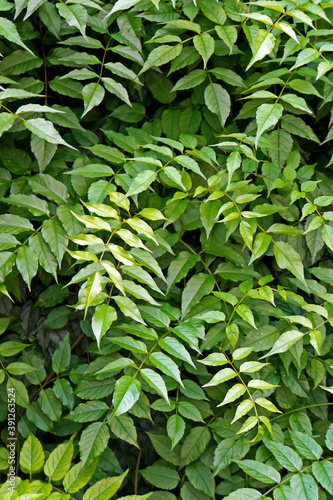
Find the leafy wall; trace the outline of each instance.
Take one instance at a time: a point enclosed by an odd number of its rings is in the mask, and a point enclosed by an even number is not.
[[[113,496],[129,500],[288,499],[333,499],[332,350],[333,302],[333,185],[331,179],[333,74],[331,68],[333,6],[332,2],[263,0],[248,2],[118,0],[110,4],[101,0],[71,0],[54,3],[43,0],[0,0],[0,102],[0,193],[0,293],[1,432],[0,465],[3,482],[0,499],[107,500]],[[15,492],[8,481],[7,418],[8,394],[16,393],[16,422],[8,431],[17,438],[17,475]]]

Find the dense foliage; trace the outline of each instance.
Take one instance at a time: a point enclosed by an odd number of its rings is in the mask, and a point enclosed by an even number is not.
[[[111,498],[163,500],[223,499],[328,500],[333,498],[333,427],[332,420],[333,366],[333,184],[331,180],[333,74],[332,43],[333,4],[316,0],[258,0],[254,2],[202,0],[120,0],[110,3],[99,0],[70,0],[54,3],[43,0],[0,0],[0,88],[0,181],[1,203],[0,228],[0,355],[1,475],[0,500],[107,500]],[[17,478],[14,490],[6,477],[10,470],[7,421],[8,395],[16,393]]]

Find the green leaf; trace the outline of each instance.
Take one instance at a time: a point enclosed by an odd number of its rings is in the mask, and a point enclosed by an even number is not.
[[[172,286],[182,280],[187,274],[190,269],[200,260],[200,256],[186,252],[180,252],[176,257],[171,263],[168,270],[167,281],[168,285],[167,292],[172,288]]]
[[[185,90],[193,88],[199,85],[205,80],[207,76],[205,71],[197,69],[191,72],[187,75],[181,78],[174,86],[172,90],[173,91]]]
[[[118,11],[122,10],[126,10],[137,4],[139,0],[117,0],[113,6],[111,11],[109,15],[113,14]]]
[[[290,483],[292,490],[299,499],[304,500],[318,500],[319,496],[318,488],[317,484],[312,475],[303,473],[304,474],[296,474],[291,478]]]
[[[43,448],[39,440],[31,433],[28,438],[24,443],[20,452],[20,458],[19,456],[20,465],[23,471],[30,474],[38,472],[42,469],[45,459]]]
[[[266,445],[280,464],[284,468],[291,472],[296,472],[301,470],[303,464],[302,460],[299,456],[293,449],[278,442],[271,441],[267,441]]]
[[[226,364],[229,362],[226,356],[222,353],[213,353],[208,355],[205,359],[201,360],[199,360],[199,362],[209,366],[218,366]]]
[[[175,59],[181,53],[182,49],[182,44],[178,44],[174,46],[162,45],[152,50],[149,55],[148,58],[139,74],[139,75],[146,71],[150,68],[154,66],[158,67],[169,62],[170,61]]]
[[[332,450],[333,448],[333,424],[331,424],[328,429],[326,433],[325,439],[325,443],[328,449]]]
[[[220,384],[237,376],[237,374],[233,369],[229,368],[225,368],[217,372],[211,380],[202,387],[204,387],[215,386]]]
[[[251,325],[256,329],[257,329],[256,324],[255,326],[254,318],[252,312],[250,308],[244,304],[239,304],[236,308],[235,310],[240,317]]]
[[[333,464],[329,462],[314,462],[312,465],[312,470],[313,474],[321,486],[323,486],[332,496],[333,492]]]
[[[55,154],[57,150],[58,144],[53,144],[41,138],[36,135],[32,135],[31,140],[31,149],[35,156],[39,166],[39,170],[41,174],[49,164]]]
[[[28,52],[24,50],[17,50],[12,52],[3,59],[0,64],[0,68],[1,74],[8,75],[19,75],[28,71],[35,68],[39,68],[43,63],[43,59],[39,58],[32,53]],[[22,90],[14,90],[8,89],[9,92],[18,92],[16,93],[26,94],[26,97],[33,97],[29,92]],[[5,95],[1,93],[0,95]]]
[[[167,336],[162,339],[160,339],[158,343],[160,347],[168,353],[181,360],[185,361],[191,365],[196,368],[189,353],[183,345],[174,337]]]
[[[250,488],[242,488],[235,491],[226,497],[225,496],[225,500],[256,500],[261,498],[262,494],[257,490]]]
[[[233,151],[229,156],[227,160],[228,180],[228,184],[229,186],[232,179],[233,174],[236,170],[240,168],[241,164],[241,156],[239,152],[237,151]]]
[[[253,373],[257,372],[263,368],[267,365],[266,363],[262,363],[254,361],[248,361],[250,362],[245,362],[240,366],[239,371],[241,373]]]
[[[213,277],[203,273],[199,273],[192,277],[187,283],[183,291],[182,296],[182,318],[184,318],[189,311],[206,295],[210,293],[214,287],[215,281]]]
[[[323,452],[322,447],[309,435],[295,430],[290,433],[291,438],[294,445],[301,455],[307,459],[314,460],[318,460]]]
[[[123,336],[121,337],[111,337],[111,341],[117,345],[134,353],[146,354],[147,352],[147,348],[145,344],[143,342],[135,340],[131,337],[127,336]]]
[[[281,98],[282,101],[286,102],[296,108],[306,112],[310,114],[312,114],[312,113],[311,109],[307,106],[306,101],[302,98],[293,94],[284,94]]]
[[[262,59],[272,51],[274,47],[275,43],[275,39],[273,34],[263,29],[259,29],[256,34],[255,38],[253,42],[252,51],[253,55],[246,69],[246,71],[256,62]]]
[[[97,343],[98,347],[100,347],[100,341],[103,336],[109,329],[112,324],[117,318],[117,314],[115,309],[111,306],[104,304],[97,306],[94,315],[92,319],[92,327]]]
[[[257,130],[255,146],[257,147],[258,142],[262,134],[271,127],[275,126],[281,117],[283,112],[283,106],[277,102],[273,104],[263,104],[257,109],[256,116]]]
[[[181,462],[182,466],[188,465],[190,463],[198,459],[203,452],[206,448],[210,440],[210,433],[207,427],[201,427],[196,427],[192,429],[186,438],[183,444],[181,451]]]
[[[238,35],[237,30],[234,26],[215,26],[215,29],[217,34],[230,49],[230,54],[231,54]]]
[[[6,368],[6,369],[10,374],[17,375],[23,375],[23,374],[35,371],[36,369],[29,365],[25,363],[18,362],[14,362],[9,364]]]
[[[289,69],[292,71],[295,69],[311,62],[318,58],[320,54],[316,49],[312,48],[307,48],[303,50],[297,55],[297,56],[295,64]]]
[[[180,155],[182,156],[177,156],[175,159],[176,162],[186,168],[196,173],[202,177],[205,178],[204,174],[202,173],[198,164],[194,159],[187,156],[186,156]]]
[[[148,368],[140,369],[140,373],[145,382],[147,382],[149,386],[153,389],[159,394],[169,403],[167,388],[163,379],[159,374]]]
[[[262,256],[264,254],[265,254],[272,240],[272,236],[265,233],[259,233],[256,237],[252,249],[252,254],[251,259],[249,263],[250,264],[255,260]]]
[[[149,357],[149,359],[153,364],[157,368],[163,373],[166,374],[178,382],[183,386],[180,376],[180,372],[178,367],[174,361],[163,353],[159,352],[153,352]]]
[[[231,105],[230,97],[228,93],[220,84],[210,83],[205,90],[204,96],[206,105],[209,110],[213,113],[217,115],[223,127],[230,113]]]
[[[200,217],[203,225],[206,231],[207,239],[208,239],[211,231],[216,221],[216,218],[219,212],[221,205],[219,201],[213,201],[211,202],[205,203],[201,203],[200,208]]]
[[[256,404],[257,404],[262,407],[271,412],[283,413],[279,410],[278,410],[276,406],[271,402],[265,398],[259,398],[257,399],[256,400]]]
[[[101,455],[107,446],[109,438],[109,432],[107,427],[105,423],[101,422],[94,422],[84,429],[81,435],[79,443],[80,453],[80,458],[82,463],[82,467],[86,464],[88,465],[92,460]]]
[[[23,407],[28,409],[30,406],[28,391],[22,381],[19,380],[11,377],[12,378],[8,378],[7,383],[7,390],[8,394],[15,393],[16,404]]]
[[[193,38],[193,42],[194,46],[203,60],[204,64],[204,68],[206,68],[207,62],[214,52],[215,44],[214,38],[210,35],[207,33],[202,33],[204,34],[197,35]]]
[[[170,25],[179,28],[192,31],[196,31],[195,32],[200,34],[201,30],[201,28],[199,24],[190,21],[179,19],[176,20],[167,22]]]
[[[243,416],[247,414],[253,407],[254,405],[253,401],[246,399],[247,400],[243,400],[238,406],[236,411],[235,416],[232,422],[233,423]]]
[[[213,3],[209,1],[204,0],[200,0],[200,8],[203,13],[205,17],[212,21],[213,23],[222,25],[226,22],[227,16],[225,10],[218,4]]]
[[[61,266],[62,260],[68,245],[66,235],[58,219],[53,218],[45,221],[43,223],[42,233],[43,237],[48,244],[51,250],[57,259],[59,266]]]
[[[52,388],[44,389],[40,390],[38,401],[42,410],[44,414],[48,416],[52,421],[57,422],[59,421],[62,413],[62,407],[60,401],[56,397]]]
[[[118,491],[121,486],[123,481],[126,476],[128,471],[120,476],[112,477],[108,477],[101,480],[96,483],[86,491],[83,497],[83,500],[108,500]]]
[[[185,418],[195,421],[199,422],[203,422],[202,416],[201,415],[198,409],[191,403],[187,401],[179,401],[178,404],[178,410],[181,415]]]
[[[66,186],[49,175],[47,174],[39,174],[29,178],[29,184],[32,189],[35,193],[40,194],[48,198],[53,201],[60,203],[66,202],[68,196],[68,192]]]
[[[65,306],[61,306],[56,308],[55,308],[51,311],[49,313],[44,323],[44,328],[49,329],[59,329],[65,326],[68,322],[71,312],[69,308]]]
[[[333,251],[333,228],[330,226],[326,224],[324,224],[324,226],[322,228],[322,238],[326,245]]]
[[[215,482],[210,469],[199,461],[198,461],[191,464],[186,467],[186,474],[189,480],[194,487],[208,495],[213,499],[215,495]]]
[[[167,433],[170,438],[172,442],[172,447],[173,449],[183,436],[185,431],[185,423],[182,417],[177,414],[175,414],[168,418],[167,423]]]
[[[137,435],[134,423],[129,415],[124,414],[118,417],[113,417],[109,423],[111,431],[120,439],[125,441],[134,446],[138,447],[137,440]]]
[[[36,275],[38,268],[38,261],[37,256],[33,250],[29,247],[24,245],[19,248],[17,252],[16,264],[19,271],[22,277],[27,284],[30,291],[31,282],[32,278]]]
[[[105,93],[103,87],[96,82],[92,83],[88,83],[82,90],[82,94],[84,101],[84,111],[83,116],[89,112],[93,108],[101,103],[104,97]]]
[[[309,126],[300,118],[296,116],[288,114],[283,116],[281,120],[281,125],[283,129],[290,133],[316,142],[320,142],[318,138],[310,126]]]
[[[246,391],[246,387],[243,386],[245,385],[240,384],[236,384],[230,389],[229,389],[223,401],[218,406],[218,407],[234,401],[243,395]]]
[[[102,417],[109,408],[106,404],[100,401],[88,401],[90,402],[80,404],[76,406],[74,410],[65,418],[67,418],[76,422],[86,422],[98,420],[101,416]]]
[[[14,236],[0,233],[0,251],[10,249],[16,247],[19,243],[19,242]]]
[[[250,476],[266,484],[272,484],[281,482],[281,477],[279,473],[272,467],[268,465],[258,462],[254,460],[244,460],[240,461],[236,460],[235,461],[244,472]]]
[[[282,334],[279,338],[274,344],[272,348],[266,355],[261,357],[265,357],[273,355],[273,354],[282,353],[286,351],[291,347],[299,340],[305,335],[301,332],[297,330],[292,330],[286,332]]]
[[[67,334],[61,341],[55,351],[52,357],[52,369],[58,374],[66,370],[70,364],[71,352],[69,340],[69,334]]]
[[[133,71],[125,66],[125,65],[119,62],[114,63],[108,62],[110,63],[106,63],[104,67],[108,69],[113,73],[123,78],[125,78],[135,82],[136,83],[140,85],[142,85],[142,84]]]
[[[127,91],[123,85],[122,85],[111,78],[105,77],[103,77],[102,80],[105,87],[110,93],[114,94],[120,99],[130,106],[132,106],[131,105]]]
[[[24,44],[20,36],[14,23],[11,21],[5,18],[1,17],[0,20],[0,35],[10,42],[16,43],[22,47],[33,55],[34,55],[32,51]]]
[[[51,480],[56,481],[63,479],[70,467],[74,450],[73,443],[73,437],[68,442],[61,444],[54,449],[49,456],[45,464],[44,468],[44,472]]]
[[[1,252],[0,255],[0,272],[1,280],[4,281],[7,275],[11,272],[13,265],[15,261],[15,256],[16,255],[11,252]]]
[[[63,3],[57,3],[56,6],[60,15],[65,19],[69,26],[76,27],[82,34],[85,38],[85,32],[87,21],[87,12],[85,8],[81,5],[77,4],[72,5],[68,5]]]
[[[122,295],[126,295],[125,291],[121,274],[118,271],[113,265],[111,262],[102,260],[101,263],[107,272],[110,278],[116,287],[117,288],[124,294]]]
[[[180,480],[180,477],[176,471],[170,467],[161,466],[157,465],[152,465],[140,471],[145,480],[152,484],[154,486],[158,488],[162,488],[168,490],[175,489]]]
[[[86,300],[85,307],[85,316],[87,313],[87,311],[89,307],[96,297],[98,296],[102,289],[102,278],[101,274],[96,271],[96,272],[91,275],[88,279],[84,290]]]
[[[277,263],[280,268],[289,270],[294,276],[300,280],[305,284],[304,274],[304,270],[302,260],[300,256],[292,247],[289,243],[279,241],[274,243],[274,252]]]
[[[0,217],[0,233],[18,234],[22,232],[33,231],[33,227],[29,220],[20,216],[16,215],[8,214],[2,214]]]
[[[130,495],[119,497],[119,499],[117,500],[148,500],[148,499],[153,493],[151,492],[144,495]]]
[[[98,459],[97,459],[84,466],[80,462],[71,468],[66,474],[64,478],[63,485],[65,490],[69,493],[75,493],[85,486],[91,478],[94,473],[98,463]]]
[[[108,500],[118,491],[121,486],[123,481],[127,474],[128,470],[120,476],[112,477],[108,477],[99,481],[88,489],[83,496],[83,500]]]
[[[0,346],[0,355],[4,357],[10,357],[15,355],[19,353],[31,344],[25,344],[18,342],[12,341],[8,341],[6,342],[2,342]]]
[[[141,386],[140,382],[132,377],[128,376],[123,376],[116,382],[115,389],[112,402],[114,407],[113,414],[114,416],[118,416],[122,414],[127,412],[135,404],[139,397],[140,393]]]
[[[125,196],[127,197],[132,196],[141,192],[147,189],[155,180],[157,176],[156,172],[152,170],[145,170],[141,172],[134,178],[134,179],[130,186],[128,191]]]
[[[94,178],[109,177],[114,173],[112,169],[106,165],[100,164],[91,164],[76,168],[73,170],[64,173],[66,174],[78,176],[82,176],[88,178]]]
[[[129,317],[140,323],[145,324],[145,322],[142,318],[140,312],[133,301],[127,297],[117,296],[113,298],[122,312],[126,317]]]
[[[60,400],[63,405],[70,409],[72,409],[74,405],[74,399],[73,390],[71,384],[65,379],[59,379],[55,381],[53,388],[54,393],[56,397]]]
[[[15,115],[6,112],[2,112],[1,114],[0,112],[0,136],[5,132],[9,130],[13,124],[15,120]],[[1,23],[1,19],[0,17],[0,21]]]
[[[68,147],[72,149],[76,149],[75,148],[63,140],[51,122],[46,120],[42,118],[34,118],[36,119],[23,120],[24,126],[34,134],[48,142],[54,144],[60,144]]]
[[[238,440],[234,440],[229,438],[221,441],[218,445],[215,450],[214,457],[214,476],[218,474],[222,470],[226,468],[233,460],[237,460],[241,459],[246,455],[250,448],[250,446],[247,441],[246,437],[242,437]]]
[[[122,266],[122,271],[126,274],[134,278],[140,282],[145,284],[147,285],[153,290],[163,295],[164,295],[162,291],[158,288],[154,280],[150,275],[149,273],[145,271],[142,267],[138,266]]]

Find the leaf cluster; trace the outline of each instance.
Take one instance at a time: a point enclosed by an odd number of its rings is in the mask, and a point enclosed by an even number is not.
[[[252,2],[128,0],[70,0],[58,3],[30,0],[1,1],[0,124],[0,358],[1,474],[0,499],[107,500],[116,495],[124,500],[293,499],[333,499],[332,428],[333,358],[333,190],[330,173],[332,161],[332,7],[328,2],[259,0]],[[10,452],[6,449],[8,436],[17,438],[19,450],[15,493],[6,478],[10,470]],[[5,427],[9,405],[8,395],[15,395],[15,424]]]

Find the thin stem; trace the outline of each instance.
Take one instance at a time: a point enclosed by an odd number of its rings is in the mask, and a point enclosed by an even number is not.
[[[104,52],[103,57],[101,63],[101,67],[100,72],[97,83],[99,84],[100,81],[102,77],[104,67],[106,56],[110,43],[112,39],[112,36],[110,36],[110,37],[105,48],[104,47]]]
[[[137,464],[136,462],[135,477],[135,495],[139,494],[138,493],[138,489],[139,473],[140,462],[142,454],[142,451],[140,450],[138,455]]]
[[[279,415],[271,419],[271,422],[285,416],[290,414],[296,412],[306,409],[314,407],[323,406],[333,405],[333,402],[324,402],[326,403],[321,403],[310,405],[309,405],[294,409]]]

